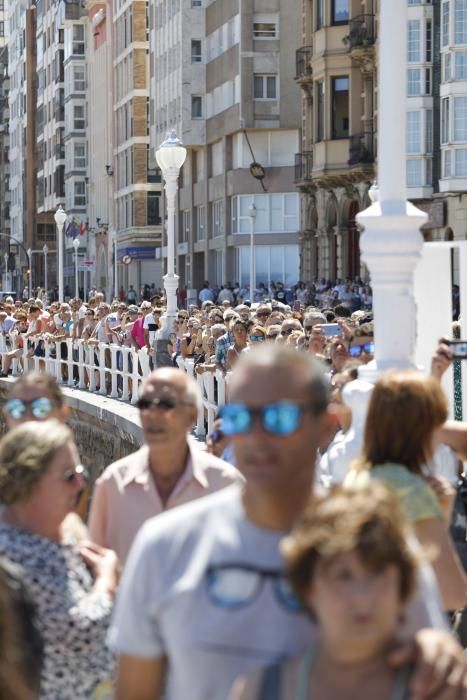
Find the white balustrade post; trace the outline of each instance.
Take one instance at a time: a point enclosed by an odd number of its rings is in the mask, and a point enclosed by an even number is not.
[[[119,346],[113,344],[110,345],[111,361],[111,389],[110,398],[118,398],[118,374],[117,351],[120,349]]]
[[[99,375],[100,379],[99,380],[100,384],[99,391],[100,394],[106,395],[107,391],[106,386],[106,367],[105,363],[106,357],[106,351],[107,345],[104,343],[99,343]]]
[[[360,240],[362,259],[369,268],[373,293],[373,303],[375,330],[375,359],[367,366],[360,368],[359,373],[364,380],[375,381],[380,373],[388,369],[415,367],[416,309],[414,298],[414,271],[421,254],[423,239],[419,229],[427,221],[427,215],[406,201],[406,155],[405,144],[406,122],[405,116],[406,94],[407,16],[407,0],[381,0],[379,28],[380,34],[379,60],[378,159],[379,194],[369,208],[357,215],[357,221],[364,230]]]

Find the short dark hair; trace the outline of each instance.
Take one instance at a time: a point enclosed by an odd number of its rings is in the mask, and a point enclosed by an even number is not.
[[[335,316],[341,318],[350,318],[351,316],[351,311],[349,307],[347,305],[343,304],[338,304],[334,309]]]

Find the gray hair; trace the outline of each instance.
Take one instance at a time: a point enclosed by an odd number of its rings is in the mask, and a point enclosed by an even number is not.
[[[316,311],[307,311],[304,317],[304,325],[311,322],[313,324],[324,324],[327,322],[326,318],[322,312]]]
[[[211,328],[211,334],[215,333],[213,332],[218,332],[223,335],[227,332],[227,329],[225,325],[219,323],[217,324],[213,324]]]
[[[27,499],[33,492],[39,480],[48,469],[56,453],[60,448],[73,443],[73,435],[70,429],[58,420],[52,419],[44,422],[40,421],[28,421],[13,429],[4,436],[0,442],[0,501],[5,505],[10,505]]]

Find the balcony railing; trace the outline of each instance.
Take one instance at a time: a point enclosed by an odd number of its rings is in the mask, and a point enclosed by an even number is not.
[[[313,46],[306,46],[301,48],[296,51],[296,80],[298,80],[311,77],[312,73],[311,63],[313,52]]]
[[[294,180],[297,184],[299,182],[310,181],[312,180],[313,158],[313,151],[305,151],[301,153],[295,154],[295,175]]]
[[[363,164],[369,165],[374,163],[376,158],[376,144],[375,133],[372,131],[368,131],[350,137],[349,154],[349,158],[348,165],[353,166]]]
[[[349,46],[350,50],[361,48],[365,48],[373,46],[376,38],[375,33],[375,16],[370,14],[364,14],[351,19],[349,23]]]

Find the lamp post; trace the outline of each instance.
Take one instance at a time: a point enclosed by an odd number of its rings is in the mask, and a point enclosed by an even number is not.
[[[420,229],[427,219],[427,215],[406,201],[406,186],[405,119],[400,119],[399,112],[406,105],[406,80],[407,0],[382,0],[380,4],[378,80],[379,89],[378,124],[379,141],[378,166],[379,191],[373,186],[370,192],[373,204],[357,216],[357,221],[365,229],[360,241],[363,260],[369,268],[373,293],[373,304],[375,324],[375,359],[359,371],[359,376],[370,381],[376,380],[381,372],[388,369],[402,369],[415,366],[416,308],[414,297],[414,270],[421,256],[423,241]]]
[[[27,251],[28,257],[28,280],[29,294],[29,298],[33,297],[32,296],[32,249],[28,247]]]
[[[176,294],[178,286],[179,278],[175,273],[175,206],[178,183],[179,172],[185,161],[187,153],[186,149],[176,135],[175,131],[172,131],[156,152],[156,159],[165,180],[165,190],[167,202],[167,273],[164,277],[164,286],[166,293],[167,307],[164,327],[168,337],[172,329],[177,312],[177,298]]]
[[[44,244],[42,251],[44,255],[44,272],[45,302],[47,305],[48,301],[48,276],[47,257],[49,250],[47,244]]]
[[[78,269],[78,251],[80,244],[79,238],[75,238],[72,244],[74,249],[75,277],[75,298],[79,298],[79,290]]]
[[[254,227],[257,211],[253,198],[248,208],[248,214],[250,221],[250,301],[252,304],[255,300],[254,298],[255,282],[255,271],[254,248]]]
[[[58,253],[58,290],[59,302],[63,304],[64,298],[64,282],[63,275],[64,277],[63,262],[63,230],[67,217],[67,215],[61,204],[55,213],[54,217],[57,227]]]

